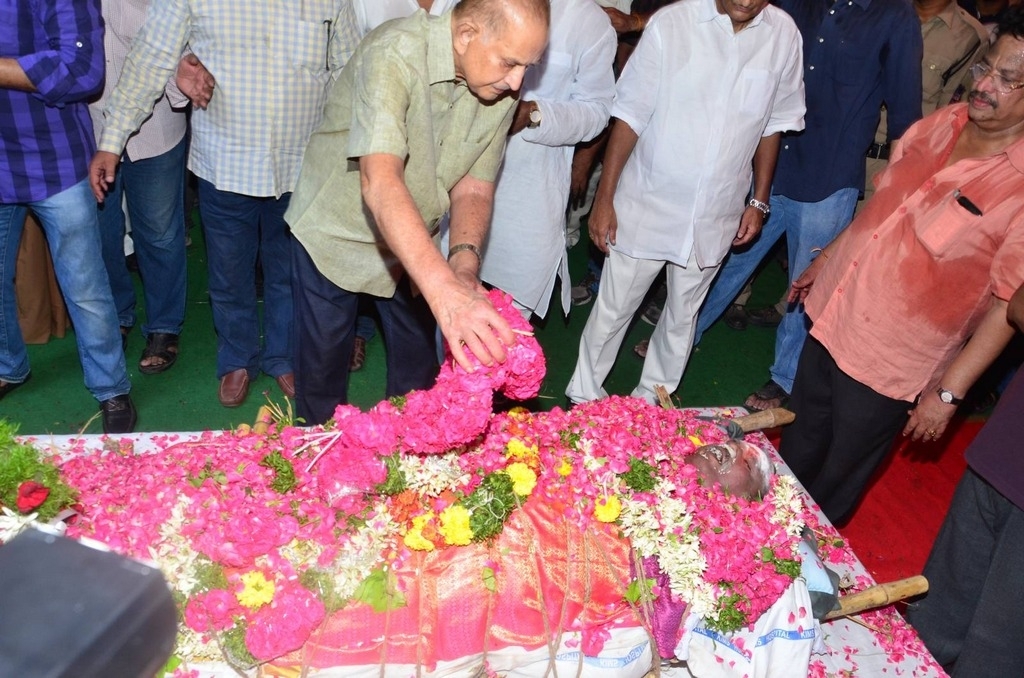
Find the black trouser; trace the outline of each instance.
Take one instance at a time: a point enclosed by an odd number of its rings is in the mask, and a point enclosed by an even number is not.
[[[891,449],[895,437],[906,423],[912,404],[882,395],[845,374],[822,344],[812,337],[808,337],[800,356],[789,407],[796,415],[795,421],[783,429],[780,454],[833,524],[843,524],[853,512],[873,473]]]
[[[338,404],[346,404],[350,361],[353,350],[360,295],[338,287],[319,271],[302,245],[297,241],[293,245],[292,286],[294,305],[296,415],[304,419],[307,425],[322,424],[332,417]],[[386,397],[404,395],[413,389],[427,389],[433,386],[438,370],[436,343],[436,323],[423,296],[412,296],[407,275],[399,283],[392,298],[372,297],[379,312],[387,355],[387,372]]]
[[[929,593],[919,602],[908,606],[908,617],[937,661],[945,665],[956,662],[950,673],[953,678],[980,678],[1024,675],[1024,617],[1021,613],[1024,597],[1024,512],[968,467],[958,486],[946,517],[934,544],[923,573],[929,582]]]

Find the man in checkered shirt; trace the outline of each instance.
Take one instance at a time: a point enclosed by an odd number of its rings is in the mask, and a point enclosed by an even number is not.
[[[251,382],[261,371],[274,378],[285,395],[294,396],[292,334],[291,237],[283,217],[295,185],[307,140],[320,121],[326,94],[359,41],[349,0],[305,0],[301,3],[267,3],[238,0],[168,0],[154,5],[128,56],[122,75],[105,108],[105,127],[89,174],[95,190],[103,190],[112,180],[127,139],[148,116],[187,46],[189,54],[182,61],[182,68],[202,72],[214,89],[196,97],[188,86],[182,89],[193,96],[192,136],[188,167],[199,179],[200,210],[208,254],[209,289],[218,341],[217,356],[218,398],[226,408],[244,403]],[[259,259],[264,275],[263,327],[261,332],[254,273]]]

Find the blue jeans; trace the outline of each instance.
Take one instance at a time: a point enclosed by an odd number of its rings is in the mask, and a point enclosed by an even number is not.
[[[279,198],[247,196],[219,190],[208,181],[199,178],[198,189],[201,216],[207,248],[209,287],[215,329],[217,333],[217,379],[244,367],[252,379],[261,370],[274,378],[293,372],[291,268],[292,237],[283,217],[290,199],[290,192]],[[264,277],[263,312],[263,346],[261,352],[261,336],[255,277],[257,254],[260,254]]]
[[[129,392],[131,387],[126,370],[117,317],[106,272],[103,265],[96,202],[86,179],[78,184],[46,199],[28,204],[0,204],[0,379],[6,382],[19,383],[27,379],[30,370],[27,353],[18,322],[14,284],[14,276],[19,244],[27,212],[30,207],[39,220],[48,242],[57,279],[65,299],[74,328],[86,386],[95,398],[101,402]]]
[[[184,137],[174,148],[156,157],[132,161],[124,157],[116,174],[114,183],[99,210],[104,262],[109,276],[120,327],[132,327],[135,323],[136,294],[132,278],[125,264],[124,248],[125,222],[121,196],[125,196],[131,224],[133,240],[144,291],[146,319],[141,331],[145,337],[152,333],[180,334],[184,320],[186,297],[186,257],[184,207],[184,160],[187,143]]]
[[[845,187],[821,201],[813,203],[799,202],[778,194],[773,194],[771,200],[772,211],[758,239],[746,251],[730,254],[724,262],[699,315],[694,343],[698,343],[702,335],[722,314],[744,287],[768,252],[785,233],[787,238],[790,282],[801,274],[816,256],[816,249],[826,247],[851,221],[859,190]],[[787,392],[791,392],[797,364],[809,327],[802,305],[790,305],[777,331],[775,361],[770,370],[772,379]]]

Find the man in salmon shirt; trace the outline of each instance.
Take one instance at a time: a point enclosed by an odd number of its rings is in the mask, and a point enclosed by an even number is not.
[[[850,517],[871,476],[899,434],[928,442],[939,439],[968,389],[1013,336],[1006,318],[1007,301],[1024,280],[1024,137],[1024,12],[1013,10],[1001,24],[993,49],[971,70],[973,79],[966,103],[945,107],[910,128],[897,146],[873,198],[857,218],[792,285],[791,301],[803,300],[814,325],[800,358],[790,405],[797,419],[782,435],[781,454],[832,522],[840,525]]]

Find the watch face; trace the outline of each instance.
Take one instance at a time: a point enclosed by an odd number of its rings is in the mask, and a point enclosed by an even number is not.
[[[940,391],[939,395],[941,400],[945,403],[949,404],[953,401],[953,396],[951,392],[947,391]]]
[[[541,121],[541,114],[539,109],[533,109],[529,115],[530,122],[534,124],[534,125],[538,125]]]

